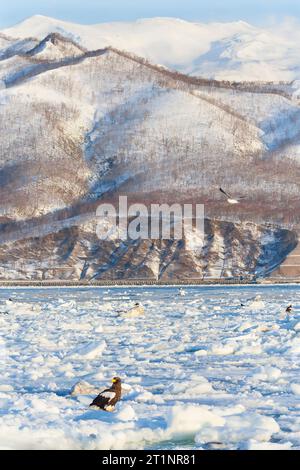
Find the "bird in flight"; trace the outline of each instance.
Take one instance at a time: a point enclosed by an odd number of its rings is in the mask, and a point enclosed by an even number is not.
[[[239,198],[234,198],[231,196],[220,187],[219,189],[221,193],[225,195],[229,204],[239,204],[240,200],[244,199],[245,197],[246,196],[237,197]]]

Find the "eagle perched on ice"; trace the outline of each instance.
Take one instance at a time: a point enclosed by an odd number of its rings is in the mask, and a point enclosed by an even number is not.
[[[112,386],[108,389],[106,389],[99,394],[93,401],[89,406],[106,411],[113,412],[116,404],[120,400],[121,396],[121,379],[118,377],[114,377],[112,380]]]

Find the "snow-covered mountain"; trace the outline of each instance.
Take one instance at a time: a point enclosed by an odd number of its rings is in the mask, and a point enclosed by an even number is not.
[[[0,130],[1,134],[0,167],[1,224],[0,239],[3,271],[0,277],[56,277],[68,278],[131,277],[135,274],[172,278],[196,272],[196,277],[213,273],[239,274],[246,270],[267,272],[278,264],[295,245],[295,235],[283,228],[299,228],[300,113],[297,82],[232,82],[193,77],[167,69],[133,53],[115,48],[89,31],[103,31],[102,27],[78,27],[77,34],[54,20],[34,18],[11,30],[7,30],[0,35]],[[97,205],[104,197],[117,198],[118,194],[128,194],[134,202],[190,202],[205,203],[207,218],[222,220],[209,226],[207,243],[201,252],[190,249],[188,239],[181,245],[121,245],[109,244],[96,246],[95,231],[90,235]],[[219,191],[219,185],[246,199],[237,207],[229,206]],[[173,24],[175,20],[146,20],[136,23],[137,31],[143,24],[147,38],[147,26]],[[125,37],[131,27],[120,24],[120,37]],[[225,28],[252,28],[242,22]],[[107,30],[118,29],[117,25],[106,25]],[[183,28],[189,28],[189,23],[178,21]],[[266,227],[265,223],[275,224],[281,228]],[[33,247],[42,246],[40,255]],[[191,25],[197,32],[202,25]],[[172,34],[176,34],[177,19]],[[61,268],[66,265],[67,275]]]
[[[50,33],[56,32],[70,38],[90,50],[111,46],[121,50],[125,50],[146,58],[151,62],[169,67],[191,75],[230,80],[293,80],[300,77],[300,68],[299,64],[300,48],[299,36],[289,33],[282,29],[266,29],[255,27],[242,21],[230,23],[213,23],[207,24],[190,22],[172,18],[160,18],[144,19],[129,23],[106,23],[94,25],[84,25],[74,24],[38,15],[32,17],[13,27],[7,29],[2,32],[9,36],[22,39],[32,37],[42,40]]]

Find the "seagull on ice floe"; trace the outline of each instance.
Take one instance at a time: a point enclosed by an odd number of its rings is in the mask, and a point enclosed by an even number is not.
[[[114,411],[116,403],[121,399],[121,379],[118,377],[114,377],[112,380],[112,386],[108,389],[106,389],[99,394],[93,401],[89,406],[96,409],[101,409],[105,411],[110,412]]]
[[[231,197],[231,196],[220,187],[219,189],[221,193],[225,195],[229,204],[239,204],[240,200],[244,199],[246,197],[244,196],[243,196],[236,198]]]
[[[178,294],[181,296],[185,296],[186,294],[185,290],[182,288],[180,288]]]

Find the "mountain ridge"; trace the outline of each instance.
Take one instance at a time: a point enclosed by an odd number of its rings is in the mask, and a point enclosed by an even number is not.
[[[146,58],[151,61],[190,75],[229,80],[260,80],[263,75],[267,81],[290,81],[300,77],[300,70],[298,62],[299,48],[297,39],[293,41],[280,32],[275,32],[269,29],[259,28],[242,21],[227,23],[199,23],[173,18],[155,18],[141,19],[134,22],[126,22],[106,23],[91,25],[74,24],[48,17],[38,16],[29,18],[14,27],[3,29],[4,34],[22,38],[33,36],[40,40],[52,32],[60,33],[79,43],[90,50],[111,46],[117,49],[126,50]]]

